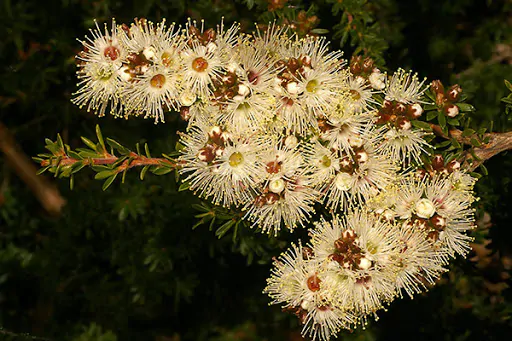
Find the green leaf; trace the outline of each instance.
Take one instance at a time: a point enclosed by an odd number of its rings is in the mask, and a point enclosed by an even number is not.
[[[178,191],[179,192],[185,191],[189,189],[191,185],[189,182],[185,182],[183,183],[179,186]]]
[[[236,221],[232,219],[222,225],[216,230],[215,234],[219,239],[223,237],[231,228],[235,223]]]
[[[74,177],[72,174],[70,177],[70,190],[73,190],[74,186]]]
[[[95,175],[95,179],[100,180],[100,179],[104,179],[118,174],[117,173],[115,170],[109,170],[107,171],[102,171],[98,173]]]
[[[462,134],[463,137],[467,137],[475,134],[475,130],[474,130],[470,128],[469,128],[465,130],[464,130]]]
[[[113,139],[107,138],[107,142],[112,148],[116,149],[120,153],[124,155],[129,154],[130,150],[126,148]]]
[[[431,121],[432,120],[438,116],[438,111],[431,111],[427,113],[426,119],[427,121]]]
[[[144,147],[146,155],[146,157],[151,158],[151,156],[147,142],[146,144],[145,142]]]
[[[467,112],[474,112],[475,110],[474,106],[470,105],[472,104],[464,103],[457,103],[456,105],[459,107],[460,111]]]
[[[438,114],[438,121],[440,126],[444,129],[446,126],[446,117],[442,111],[439,111]]]
[[[329,33],[329,30],[321,28],[316,28],[310,31],[311,33],[320,35]]]
[[[96,133],[100,146],[102,147],[103,151],[106,151],[105,143],[102,135],[101,130],[99,125],[96,125]]]
[[[471,138],[470,141],[472,145],[477,147],[481,146],[481,143],[475,138]]]
[[[172,171],[173,171],[173,169],[168,167],[163,166],[159,166],[159,167],[152,169],[151,170],[152,173],[156,175],[164,175]]]
[[[489,174],[487,169],[484,165],[483,163],[481,164],[479,165],[481,166],[479,166],[484,176],[488,176],[488,174]]]
[[[43,167],[45,168],[40,168],[36,173],[36,175],[39,175],[43,173],[49,169],[49,168],[53,166],[49,165],[47,166]]]
[[[432,131],[432,129],[429,123],[421,121],[416,120],[412,120],[411,122],[414,127],[427,131]]]
[[[72,169],[72,173],[76,173],[78,172],[86,166],[87,165],[83,162],[75,162],[77,163],[73,164]]]
[[[454,126],[459,126],[460,124],[459,120],[454,118],[448,118],[447,121],[448,124]]]
[[[144,180],[145,174],[147,173],[148,169],[150,169],[151,166],[149,165],[147,165],[143,167],[140,174],[140,180]]]
[[[442,148],[446,147],[451,144],[451,141],[449,140],[445,141],[444,141],[440,143],[435,146],[437,150],[437,148]]]
[[[504,80],[504,82],[507,88],[511,91],[512,91],[512,85],[508,80]]]
[[[118,173],[115,173],[115,174],[107,178],[107,179],[104,183],[102,187],[102,190],[105,191],[113,182],[116,178]]]
[[[96,149],[96,144],[94,143],[90,140],[84,137],[81,137],[81,138],[84,143],[85,144],[90,148],[94,150]]]

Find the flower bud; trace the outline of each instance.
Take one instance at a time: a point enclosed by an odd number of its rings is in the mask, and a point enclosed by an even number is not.
[[[344,191],[348,191],[352,186],[352,176],[349,174],[344,172],[340,172],[336,177],[335,181],[335,185],[339,190]]]
[[[385,88],[385,75],[381,73],[377,68],[378,72],[375,72],[375,71],[371,73],[368,79],[370,83],[371,87],[377,90],[381,90]]]
[[[457,170],[460,169],[461,165],[457,160],[453,160],[449,162],[447,166],[448,171],[452,172]]]
[[[279,178],[280,179],[271,180],[269,184],[269,190],[274,193],[278,194],[282,192],[285,188],[286,184],[285,181]]]
[[[355,157],[356,155],[356,159],[360,165],[368,161],[369,155],[368,157],[368,153],[363,150],[359,150],[361,151],[356,152]]]
[[[414,118],[418,118],[422,115],[423,111],[423,109],[419,103],[414,103],[416,104],[409,105],[407,112],[409,117]]]
[[[433,80],[431,84],[431,88],[434,93],[440,94],[444,94],[444,87],[441,82],[440,80]]]
[[[453,104],[449,104],[444,107],[444,111],[448,117],[452,118],[456,117],[459,113],[459,107]]]
[[[290,135],[286,137],[284,143],[286,147],[291,149],[295,148],[298,144],[298,140],[296,136],[294,135]]]
[[[354,134],[348,138],[349,145],[353,148],[360,148],[363,144],[364,141],[363,140],[359,134]]]
[[[434,205],[433,202],[428,199],[420,199],[416,204],[415,208],[416,210],[416,214],[418,217],[427,219],[433,216],[436,210]]]
[[[446,96],[447,97],[449,101],[455,102],[459,99],[462,92],[462,91],[461,87],[457,84],[455,84],[448,89]]]
[[[193,92],[185,91],[179,96],[179,99],[182,105],[188,107],[194,104],[197,98],[195,94]]]
[[[397,125],[400,129],[405,130],[410,130],[412,126],[411,121],[404,117],[399,117],[397,120]]]
[[[362,257],[359,261],[359,263],[358,265],[361,270],[365,270],[369,269],[372,265],[372,262],[368,259],[366,257]]]
[[[436,230],[443,230],[446,226],[446,219],[441,216],[437,214],[435,214],[430,220],[431,224],[433,225]]]
[[[434,169],[435,170],[442,170],[444,167],[444,160],[442,156],[443,155],[438,154],[434,155],[434,156],[432,160],[432,166]]]

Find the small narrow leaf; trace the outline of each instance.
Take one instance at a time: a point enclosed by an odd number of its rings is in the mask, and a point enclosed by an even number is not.
[[[460,111],[467,112],[474,112],[475,110],[474,106],[470,105],[472,104],[464,103],[457,103],[456,105],[459,107]]]
[[[178,189],[178,192],[181,192],[189,189],[191,185],[189,182],[185,182],[181,184]]]
[[[103,151],[106,151],[105,143],[102,135],[101,130],[99,125],[96,125],[96,133],[99,143],[103,149]]]
[[[147,165],[143,167],[140,174],[140,180],[144,180],[145,175],[150,167],[151,166]]]
[[[114,175],[117,175],[117,172],[114,170],[109,170],[107,171],[102,171],[98,173],[95,175],[95,179],[100,180],[100,179],[104,179],[110,177]]]
[[[94,143],[90,140],[84,137],[81,137],[81,138],[84,143],[85,144],[90,148],[94,150],[96,149],[96,144]]]
[[[444,129],[446,126],[446,117],[443,112],[439,111],[438,114],[438,121],[440,126]]]
[[[102,190],[105,191],[113,182],[116,178],[118,173],[115,173],[115,174],[109,177],[104,183],[102,187]]]

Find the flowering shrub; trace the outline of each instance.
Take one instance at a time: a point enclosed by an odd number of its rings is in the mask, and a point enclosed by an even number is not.
[[[179,155],[156,158],[131,151],[109,139],[110,152],[98,130],[99,145],[84,139],[89,149],[73,151],[60,140],[47,146],[51,153],[39,156],[44,169],[61,176],[71,176],[85,166],[94,166],[107,188],[119,174],[134,166],[143,166],[142,179],[147,170],[163,175],[175,169],[182,178],[183,187],[219,206],[236,210],[259,231],[276,236],[282,230],[313,226],[310,231],[311,240],[294,244],[276,260],[265,291],[274,303],[297,315],[303,325],[302,333],[314,339],[327,340],[341,330],[366,324],[371,316],[398,297],[420,293],[436,282],[450,260],[458,255],[465,256],[470,249],[468,231],[474,227],[475,178],[471,172],[480,162],[464,145],[489,142],[488,136],[472,137],[476,142],[467,143],[470,133],[459,130],[472,107],[464,102],[462,90],[457,84],[447,89],[437,80],[429,84],[412,72],[401,70],[389,75],[376,67],[371,59],[355,56],[348,63],[339,51],[330,51],[325,39],[313,35],[300,38],[288,29],[273,24],[253,34],[240,33],[237,24],[227,28],[222,22],[214,31],[189,20],[184,28],[139,19],[130,26],[115,24],[102,30],[98,25],[83,42],[83,51],[77,55],[79,88],[72,102],[100,116],[109,113],[117,117],[142,116],[161,123],[176,110],[187,123],[186,131],[180,133]],[[456,145],[437,143],[437,139],[455,139]]]

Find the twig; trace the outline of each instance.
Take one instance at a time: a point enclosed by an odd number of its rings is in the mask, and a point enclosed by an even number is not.
[[[26,184],[32,191],[46,211],[53,215],[59,215],[65,203],[65,199],[61,195],[55,186],[49,182],[43,177],[37,175],[37,170],[30,158],[23,153],[17,145],[12,135],[4,124],[0,122],[0,149],[4,154],[8,164],[15,172]]]
[[[78,159],[65,156],[59,162],[57,159],[51,160],[44,160],[40,163],[42,167],[46,167],[52,163],[52,166],[68,166],[80,162],[87,166],[100,165],[107,165],[116,163],[121,158],[119,157],[108,153],[103,157]],[[168,164],[174,167],[177,165],[170,160],[163,158],[149,158],[132,152],[128,155],[131,160],[126,160],[116,168],[119,171],[123,171],[127,169],[139,166]]]
[[[466,153],[465,167],[470,171],[474,170],[488,159],[504,151],[512,150],[512,131],[508,132],[502,133],[485,133],[482,140],[488,140],[488,142],[481,145],[481,146],[473,148],[473,153],[467,152]],[[470,136],[463,136],[461,130],[455,129],[450,129],[447,136],[442,130],[440,126],[431,123],[431,128],[436,135],[446,139],[454,139],[462,144],[473,146],[470,140],[475,139],[480,140],[477,134]]]

